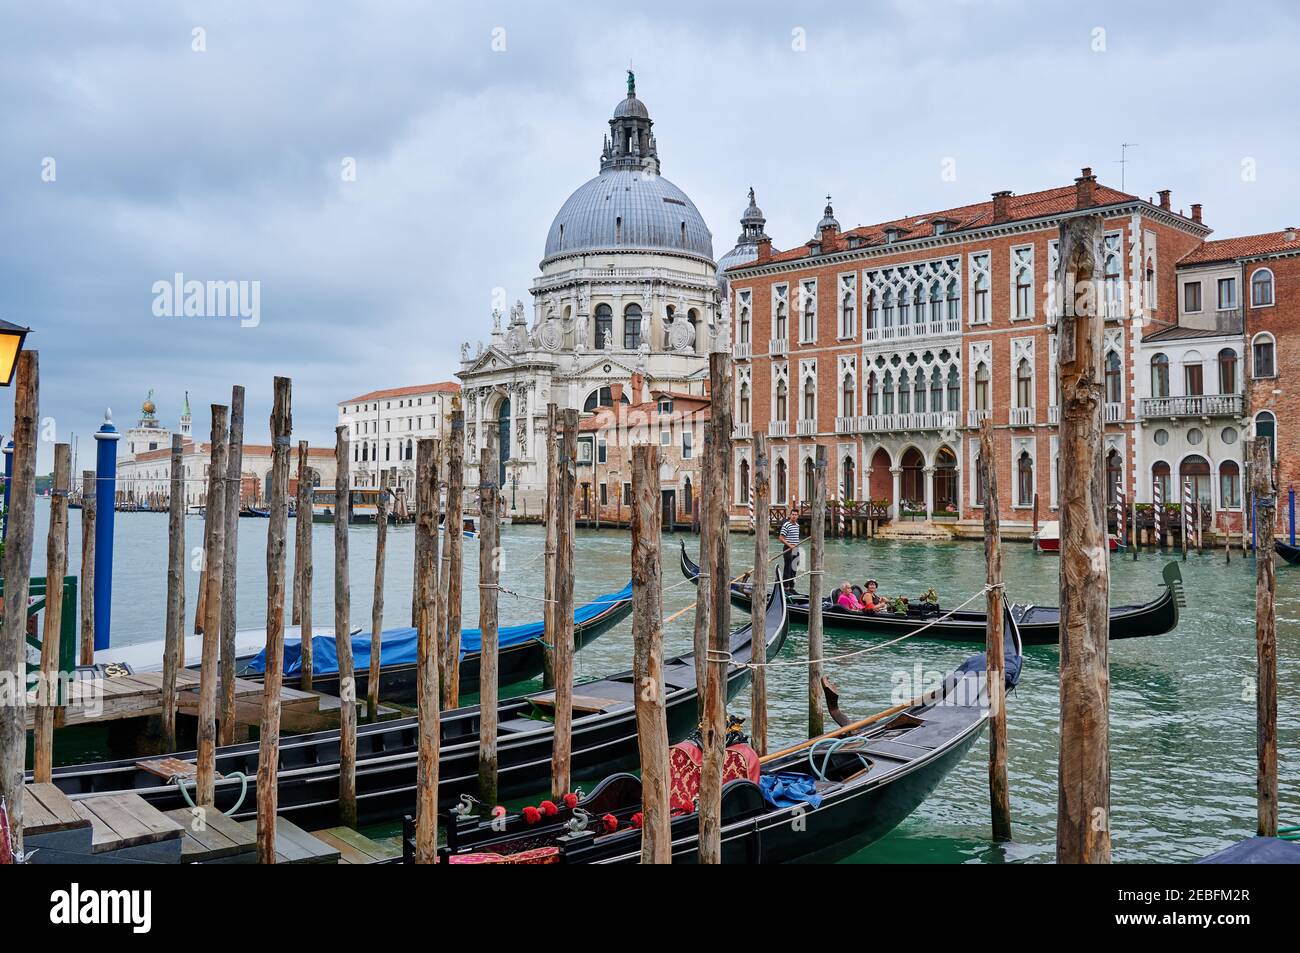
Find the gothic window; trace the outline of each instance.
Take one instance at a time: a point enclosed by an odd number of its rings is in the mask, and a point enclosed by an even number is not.
[[[739,466],[738,497],[741,504],[748,504],[750,500],[750,469],[748,460],[742,459]]]
[[[915,324],[920,325],[924,324],[926,317],[926,296],[925,289],[919,281],[914,290],[914,320]]]
[[[900,290],[898,297],[899,313],[899,326],[904,327],[911,323],[911,300],[906,288]]]
[[[899,413],[906,414],[911,411],[911,393],[908,372],[904,369],[899,376],[899,392],[898,396],[899,406]]]
[[[954,366],[949,368],[947,379],[947,410],[951,412],[957,412],[960,408],[960,376],[957,368]]]
[[[881,397],[881,414],[886,415],[891,415],[894,411],[894,384],[892,371],[886,371],[883,380],[883,385]]]
[[[842,385],[842,416],[853,416],[855,413],[855,391],[854,382],[851,374],[845,372]]]
[[[1275,376],[1274,343],[1272,335],[1267,333],[1258,333],[1252,341],[1252,377],[1257,378],[1269,378]]]
[[[892,290],[886,290],[883,296],[882,315],[882,324],[884,328],[891,328],[894,324],[894,295]]]
[[[943,320],[943,294],[941,285],[939,281],[935,280],[931,285],[930,292],[930,321],[937,324]]]
[[[739,397],[739,411],[740,423],[748,423],[750,420],[750,385],[747,383],[743,383],[740,388]]]
[[[875,372],[871,372],[868,377],[866,395],[866,414],[873,415],[877,414],[879,409],[877,379]]]
[[[951,279],[948,284],[946,293],[947,309],[947,319],[951,322],[957,322],[960,318],[960,295],[956,279]]]
[[[642,311],[639,305],[634,303],[627,306],[624,313],[624,350],[635,350],[640,347],[642,338]]]
[[[1122,400],[1122,370],[1120,357],[1116,351],[1111,350],[1106,353],[1105,364],[1105,384],[1106,402],[1118,405]]]
[[[1028,408],[1033,406],[1033,380],[1032,369],[1027,358],[1022,358],[1017,366],[1016,379],[1016,408]]]
[[[1118,316],[1122,313],[1123,290],[1121,282],[1122,266],[1122,237],[1118,234],[1105,235],[1103,253],[1103,274],[1107,317]]]
[[[775,501],[784,504],[787,499],[787,467],[784,459],[778,459],[776,465],[775,494]]]
[[[1017,503],[1021,506],[1031,506],[1034,492],[1033,461],[1028,451],[1021,451],[1017,461]]]
[[[801,307],[802,317],[801,340],[805,342],[813,342],[816,338],[816,290],[816,282],[803,282],[801,286]]]
[[[774,340],[784,340],[788,339],[787,322],[788,318],[786,301],[783,299],[778,299],[775,306],[774,329]]]
[[[1013,253],[1013,271],[1015,295],[1014,303],[1015,317],[1023,319],[1033,317],[1033,247],[1016,249]]]
[[[914,395],[913,408],[916,413],[924,413],[926,408],[926,382],[923,370],[917,369],[914,373]]]
[[[750,296],[750,292],[742,292],[740,296],[741,307],[739,316],[738,339],[740,343],[749,343],[751,330],[751,317]]]
[[[855,330],[855,307],[853,298],[851,294],[845,294],[842,299],[841,314],[841,323],[840,336],[843,338],[850,338],[854,336]]]
[[[777,382],[776,395],[775,420],[785,423],[788,419],[787,413],[788,393],[788,389],[784,380]]]
[[[982,270],[977,272],[973,288],[974,302],[973,323],[979,324],[988,323],[991,319],[989,304],[989,281],[987,270]],[[974,256],[976,261],[982,264],[983,268],[987,269],[988,261],[988,254]]]
[[[803,420],[814,420],[816,416],[816,411],[815,396],[816,396],[814,379],[810,376],[805,379],[803,391]]]

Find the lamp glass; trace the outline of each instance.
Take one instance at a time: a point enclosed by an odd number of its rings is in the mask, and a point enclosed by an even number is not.
[[[23,332],[14,333],[0,330],[0,384],[7,386],[11,383],[15,369],[16,361],[23,339]]]

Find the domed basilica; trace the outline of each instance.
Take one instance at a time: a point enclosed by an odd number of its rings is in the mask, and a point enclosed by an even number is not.
[[[484,446],[484,421],[497,421],[500,438],[500,478],[509,511],[513,499],[515,515],[538,515],[545,493],[546,407],[549,402],[586,412],[617,402],[635,404],[649,399],[652,391],[703,394],[708,374],[707,354],[728,337],[711,232],[688,195],[661,174],[661,164],[649,111],[636,95],[634,75],[629,71],[626,97],[615,106],[600,156],[599,173],[574,191],[562,205],[549,228],[539,274],[531,286],[532,315],[519,300],[506,316],[494,311],[489,341],[462,345],[460,378],[466,415],[467,466]],[[764,226],[751,193],[739,245],[723,258],[731,265],[750,256]]]

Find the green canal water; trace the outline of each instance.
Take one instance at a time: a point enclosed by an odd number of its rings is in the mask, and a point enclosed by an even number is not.
[[[1190,556],[1182,567],[1188,602],[1177,631],[1164,636],[1113,643],[1110,650],[1113,840],[1117,862],[1187,861],[1254,833],[1254,561],[1234,553],[1231,563],[1209,553]],[[988,841],[986,741],[982,741],[917,811],[895,831],[854,858],[855,862],[1045,862],[1053,859],[1058,721],[1057,649],[1029,647],[1021,684],[1009,701],[1009,768],[1015,840],[997,847]],[[981,544],[827,540],[827,583],[876,577],[884,593],[913,596],[934,585],[944,605],[957,605],[983,586],[984,568]],[[112,639],[118,645],[163,638],[167,525],[165,514],[118,513]],[[855,715],[890,706],[899,682],[910,688],[919,673],[947,672],[971,653],[967,645],[917,639],[825,667],[842,691],[842,708]],[[1278,568],[1279,725],[1282,823],[1300,823],[1300,703],[1300,568]],[[578,531],[574,600],[579,603],[622,586],[629,577],[630,538],[625,531]],[[261,626],[265,615],[265,520],[241,519],[240,523],[238,626]],[[1017,601],[1056,605],[1058,561],[1024,545],[1004,546],[1007,593]],[[769,670],[772,746],[804,738],[806,670],[791,666]],[[541,596],[543,535],[537,526],[503,528],[503,584],[525,596]],[[409,625],[413,530],[397,526],[389,530],[385,626]],[[1136,562],[1126,555],[1111,557],[1113,603],[1143,601],[1155,595],[1166,556],[1144,551]],[[349,533],[353,624],[369,629],[375,529],[355,526]],[[595,678],[631,667],[630,621],[576,655],[578,677]],[[314,615],[322,624],[333,623],[332,525],[316,525]],[[666,615],[691,603],[695,594],[677,570],[678,537],[664,538]],[[477,544],[467,541],[465,625],[477,620]],[[874,637],[827,630],[825,652],[829,658],[869,646]],[[501,596],[503,625],[539,618],[536,600]],[[690,651],[693,616],[688,612],[665,632],[669,654]],[[732,536],[732,563],[738,573],[752,562],[753,538]],[[806,631],[796,626],[781,658],[806,658]],[[35,566],[43,567],[46,505],[39,506]],[[70,574],[79,572],[79,515],[73,511]],[[197,585],[196,559],[187,570],[187,614],[192,617]],[[186,524],[187,546],[200,545],[203,521],[192,517]],[[734,701],[731,711],[748,715],[748,694]],[[694,557],[697,540],[684,537]]]

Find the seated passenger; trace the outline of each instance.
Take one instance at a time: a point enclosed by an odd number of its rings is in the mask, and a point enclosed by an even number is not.
[[[878,584],[875,579],[869,579],[865,582],[863,595],[860,601],[862,610],[868,612],[875,612],[883,610],[886,604],[885,599],[877,594]]]
[[[836,601],[838,607],[851,611],[862,611],[864,607],[857,597],[853,590],[851,583],[846,581],[841,586]]]

